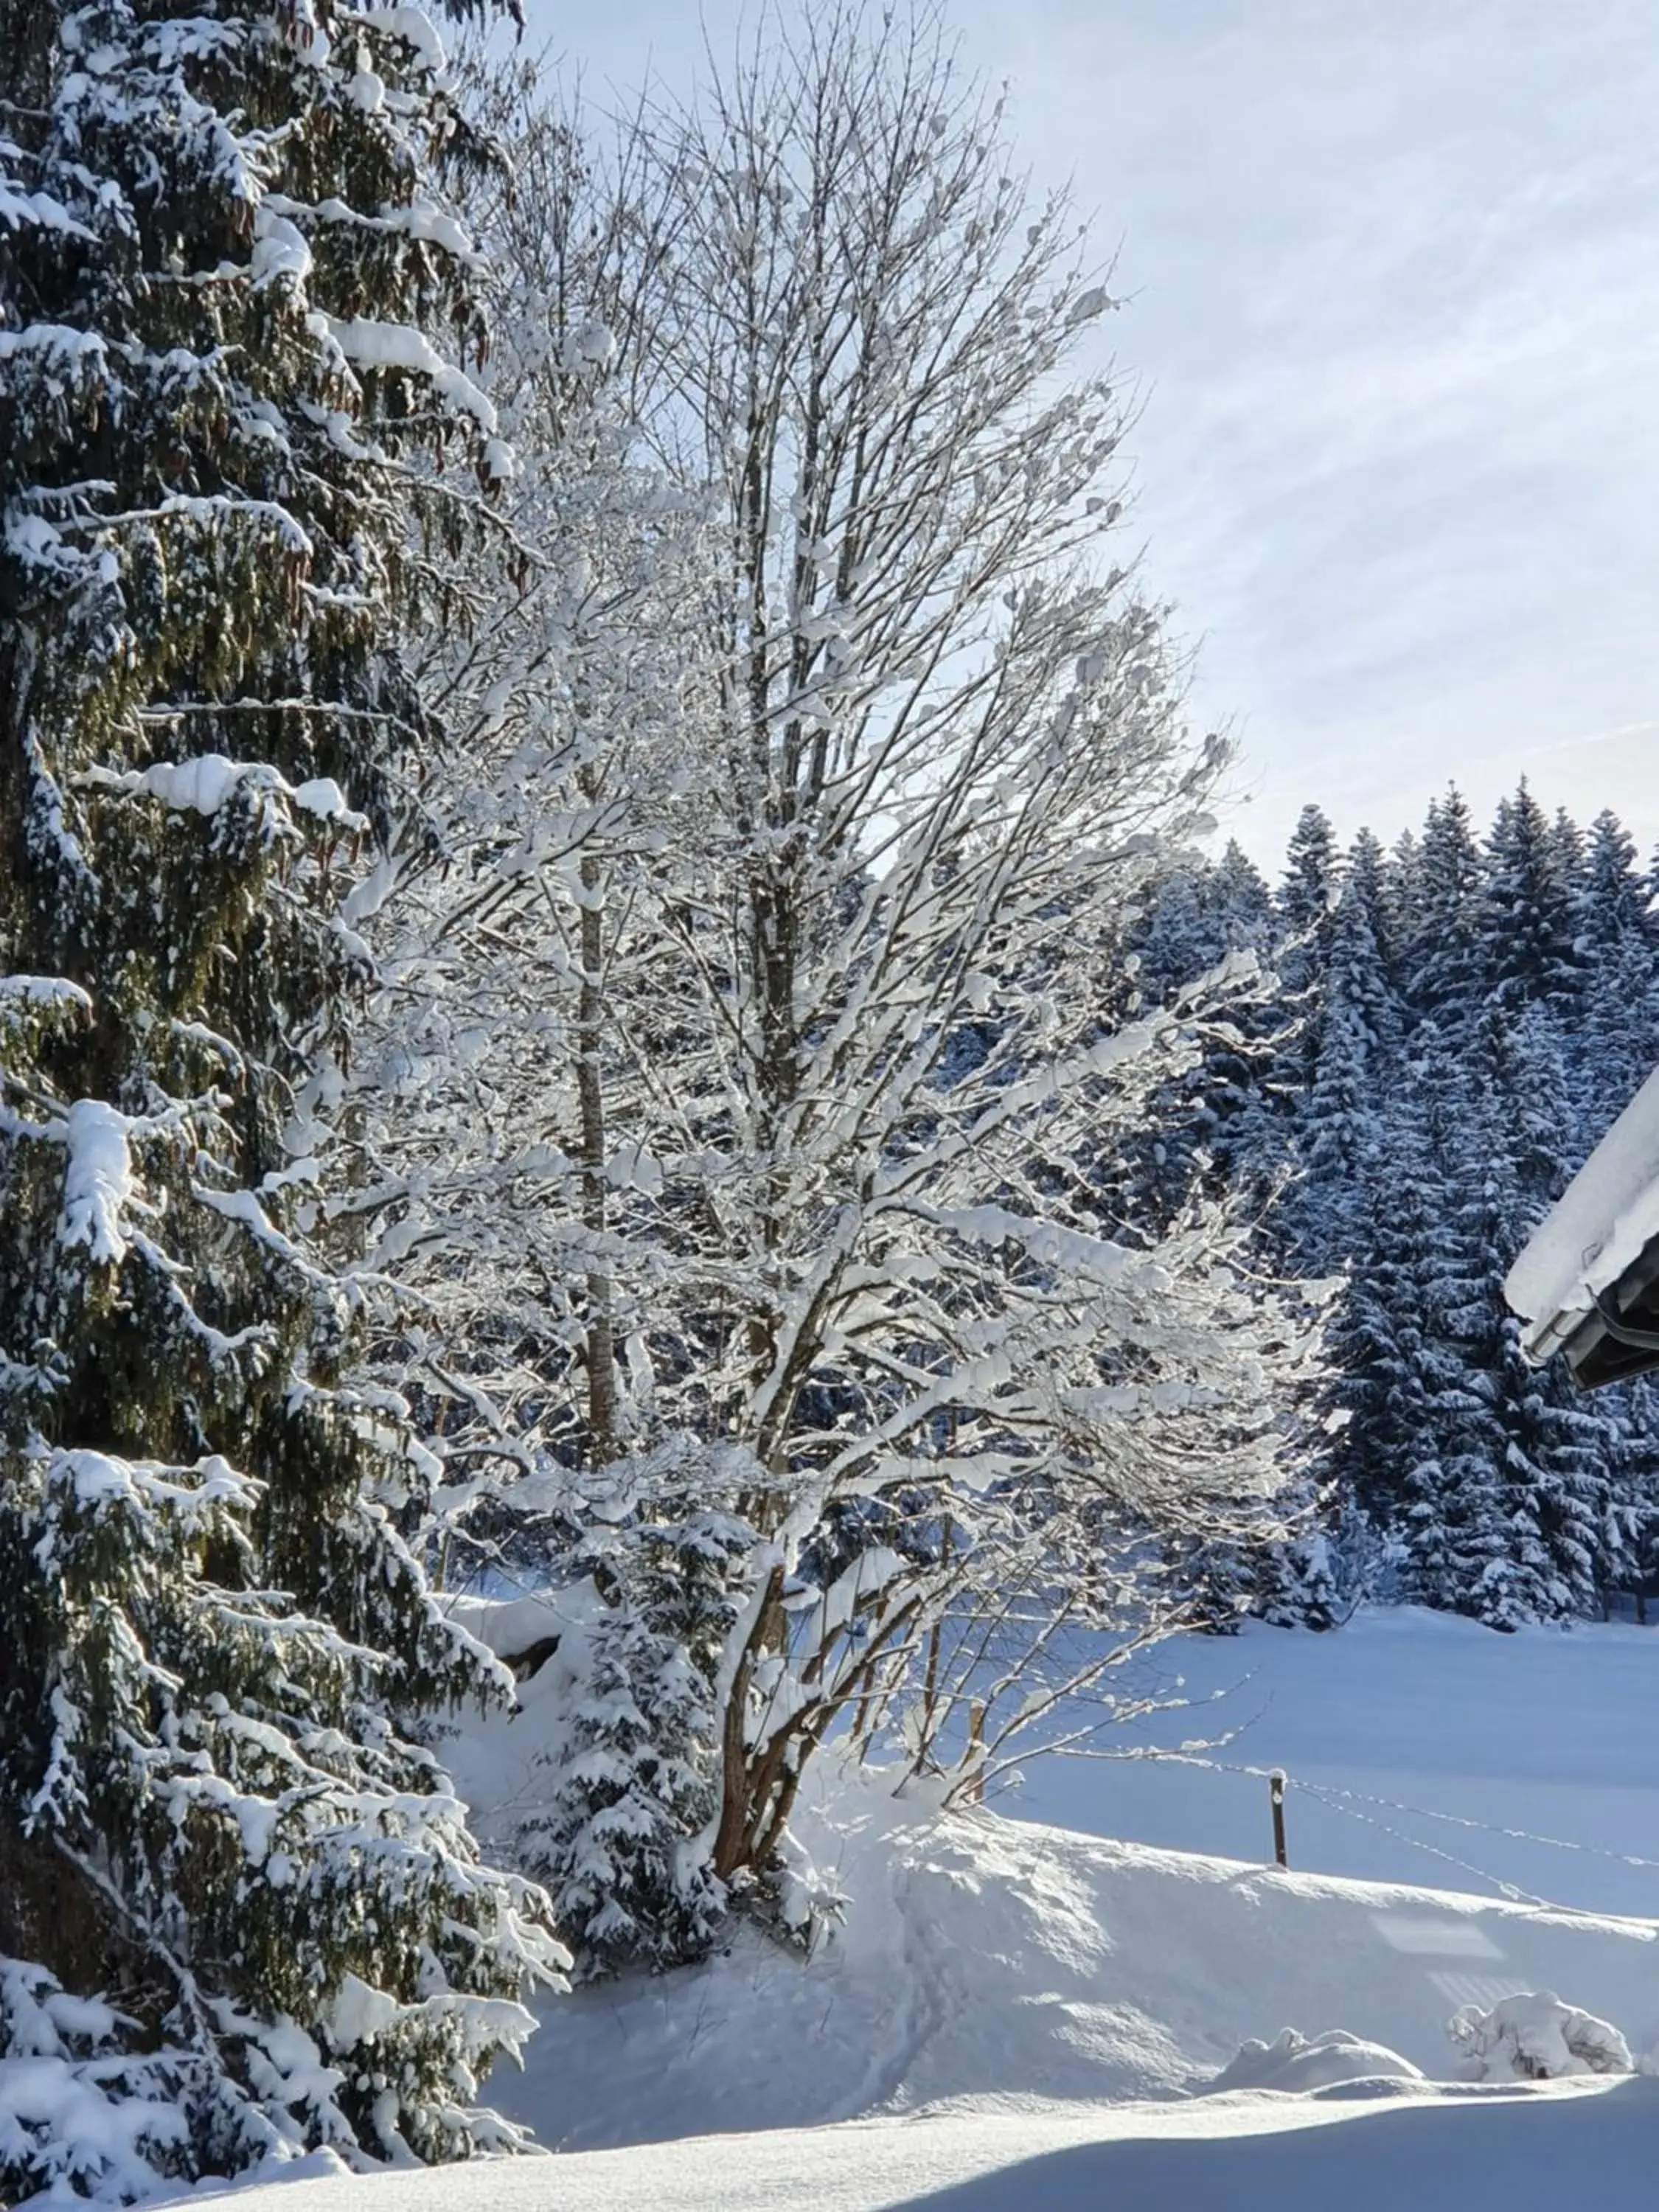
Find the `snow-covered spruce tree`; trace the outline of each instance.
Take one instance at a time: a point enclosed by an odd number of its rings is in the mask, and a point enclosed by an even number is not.
[[[1273,902],[1280,927],[1288,942],[1281,963],[1287,991],[1293,995],[1318,975],[1332,933],[1344,871],[1344,859],[1333,826],[1321,807],[1310,804],[1303,809],[1287,848],[1285,870]]]
[[[1198,1172],[1209,1188],[1252,1203],[1268,1195],[1258,1165],[1273,1182],[1279,1145],[1263,1139],[1272,1108],[1265,1087],[1276,1058],[1275,1037],[1286,1021],[1278,1002],[1277,978],[1261,965],[1272,957],[1273,927],[1270,895],[1261,877],[1236,842],[1212,866],[1188,854],[1158,884],[1126,966],[1145,1000],[1173,1006],[1234,952],[1257,956],[1232,993],[1218,1004],[1215,992],[1201,990],[1200,1059],[1159,1101],[1157,1115],[1136,1143],[1131,1182],[1142,1224],[1177,1216]]]
[[[1378,1256],[1368,1243],[1378,1229],[1377,1180],[1387,1154],[1386,1113],[1398,1064],[1401,1017],[1389,974],[1385,912],[1388,863],[1376,841],[1362,830],[1342,866],[1334,912],[1317,932],[1306,928],[1289,949],[1304,979],[1295,1004],[1312,1046],[1299,1086],[1279,1103],[1293,1173],[1268,1229],[1296,1275],[1338,1279],[1328,1330],[1334,1364],[1310,1433],[1311,1525],[1266,1560],[1256,1608],[1270,1620],[1329,1627],[1346,1609],[1338,1586],[1352,1553],[1359,1498],[1374,1485],[1350,1483],[1353,1452],[1378,1447],[1382,1438],[1355,1428],[1356,1363],[1364,1367],[1378,1316],[1367,1278]],[[1295,1070],[1298,1050],[1296,1042],[1278,1059],[1280,1073]],[[1297,840],[1310,824],[1304,812]]]
[[[682,1433],[753,1456],[744,1596],[714,1681],[719,1803],[698,1846],[725,1880],[773,1867],[805,1759],[849,1705],[882,1712],[945,1610],[1005,1603],[1009,1580],[1070,1605],[1088,1571],[1123,1604],[1151,1536],[1259,1518],[1280,1476],[1281,1415],[1306,1340],[1251,1271],[1237,1225],[1203,1203],[1139,1242],[1106,1232],[1100,1194],[1116,1146],[1197,1049],[1191,1024],[1161,1008],[1112,1025],[1129,913],[1167,848],[1194,833],[1223,747],[1188,747],[1160,618],[1098,555],[1118,513],[1110,478],[1121,412],[1102,380],[1071,376],[1079,337],[1109,304],[1061,201],[1031,206],[1012,180],[998,117],[961,78],[932,14],[878,27],[845,9],[763,38],[693,112],[652,112],[632,147],[665,258],[642,257],[613,367],[659,469],[713,512],[678,726],[680,781],[619,773],[580,854],[513,850],[489,881],[495,932],[535,961],[546,1027],[526,1041],[543,1127],[581,1133],[550,1170],[584,1158],[605,1198],[579,1249],[605,1259],[568,1294],[580,1333],[587,1457]],[[610,705],[589,720],[599,772],[632,724]],[[556,685],[546,693],[548,732],[568,738],[582,706]],[[1141,1620],[1172,1617],[1153,1592]]]
[[[1261,1073],[1259,1096],[1247,1127],[1241,1132],[1257,1182],[1280,1182],[1297,1160],[1297,1125],[1320,1057],[1322,1012],[1320,993],[1335,926],[1345,861],[1332,824],[1319,806],[1304,807],[1288,845],[1285,871],[1273,900],[1273,970],[1277,988],[1277,1021],[1270,1025],[1271,1048]],[[1288,1213],[1272,1224],[1282,1254],[1293,1255],[1298,1241],[1294,1217]]]
[[[1581,889],[1575,843],[1550,822],[1523,781],[1513,798],[1500,801],[1483,858],[1482,881],[1477,921],[1480,971],[1485,1000],[1514,1019],[1525,1006],[1540,1001],[1559,1010],[1574,1002],[1583,981],[1576,942],[1576,909]]]
[[[1380,1528],[1395,1528],[1426,1493],[1437,1510],[1437,1443],[1429,1399],[1442,1380],[1433,1364],[1445,1351],[1435,1340],[1425,1282],[1427,1257],[1449,1204],[1437,1128],[1415,1083],[1416,1066],[1408,1061],[1401,1067],[1399,1093],[1382,1121],[1379,1146],[1366,1164],[1351,1274],[1331,1328],[1331,1346],[1339,1371],[1334,1408],[1347,1417],[1328,1438],[1326,1465],[1340,1498]],[[1423,1584],[1437,1570],[1423,1565]]]
[[[1400,1014],[1387,973],[1382,908],[1382,855],[1374,839],[1363,831],[1352,849],[1318,969],[1307,993],[1307,1016],[1316,1037],[1304,1091],[1292,1107],[1293,1144],[1300,1179],[1285,1208],[1282,1229],[1291,1245],[1298,1272],[1318,1273],[1347,1265],[1355,1256],[1364,1185],[1381,1139],[1381,1115],[1400,1041]]]
[[[361,1282],[331,1274],[307,1242],[301,1206],[365,964],[335,911],[340,863],[386,816],[389,763],[422,718],[393,647],[425,569],[409,552],[404,455],[460,428],[469,447],[491,428],[487,404],[433,341],[472,341],[468,251],[425,177],[465,142],[444,93],[437,35],[415,10],[5,3],[0,5],[0,1951],[29,1962],[5,1986],[112,1998],[107,2014],[67,2010],[57,2057],[88,2094],[159,2094],[176,2123],[107,2133],[147,2142],[150,2166],[185,2178],[325,2142],[353,2156],[455,2155],[514,2134],[469,2106],[478,2075],[530,2025],[517,1999],[560,1961],[538,1892],[479,1863],[461,1808],[397,1716],[500,1683],[483,1656],[441,1621],[396,1522],[428,1470],[394,1404],[352,1389],[349,1367]],[[51,2148],[14,2139],[0,2183],[8,2198],[52,2179]],[[151,2055],[136,2072],[81,2047],[81,2037]],[[37,2031],[8,1996],[3,2030],[14,2053]],[[138,2187],[88,2164],[76,2186]]]
[[[1605,811],[1592,825],[1583,884],[1577,902],[1574,945],[1584,970],[1583,996],[1571,1039],[1582,1115],[1581,1149],[1589,1149],[1640,1085],[1659,1057],[1659,934],[1647,891],[1637,870],[1634,847],[1616,816]]]
[[[1402,988],[1413,1016],[1433,1019],[1447,1035],[1471,1016],[1483,989],[1480,940],[1482,865],[1468,805],[1454,787],[1443,800],[1431,803],[1396,933],[1396,951]]]
[[[589,1575],[602,1598],[580,1634],[567,1634],[560,1657],[572,1684],[527,1794],[532,1802],[516,1838],[519,1856],[546,1882],[585,1976],[632,1964],[659,1970],[702,1955],[723,1920],[726,1894],[698,1844],[718,1808],[716,1686],[721,1657],[741,1607],[755,1530],[733,1508],[738,1498],[756,1496],[757,1472],[742,1453],[703,1448],[684,1435],[611,1474],[611,1501],[566,1561],[566,1572]]]
[[[1609,1565],[1603,1547],[1611,1526],[1609,1481],[1620,1459],[1618,1403],[1580,1398],[1559,1365],[1525,1371],[1504,1392],[1510,1426],[1510,1471],[1522,1496],[1515,1513],[1516,1527],[1537,1524],[1547,1566],[1538,1603],[1541,1614],[1592,1614],[1599,1606],[1598,1584]],[[1481,1055],[1497,1110],[1492,1119],[1504,1131],[1515,1194],[1509,1249],[1515,1255],[1559,1195],[1567,1178],[1567,1159],[1577,1151],[1561,1021],[1545,1004],[1536,1002],[1511,1021],[1490,1006],[1478,1032],[1478,1043],[1491,1038]],[[1504,1351],[1509,1360],[1515,1322],[1505,1316]]]
[[[1504,1628],[1595,1609],[1597,1557],[1607,1537],[1601,1417],[1571,1404],[1561,1378],[1528,1368],[1500,1287],[1509,1264],[1560,1183],[1554,1144],[1567,1111],[1559,1055],[1545,1009],[1534,1005],[1513,1025],[1495,1006],[1455,1042],[1424,1022],[1403,1069],[1407,1085],[1389,1114],[1374,1231],[1357,1256],[1347,1310],[1362,1325],[1337,1346],[1351,1378],[1344,1394],[1353,1418],[1334,1455],[1379,1516],[1391,1516],[1403,1540],[1405,1595]]]

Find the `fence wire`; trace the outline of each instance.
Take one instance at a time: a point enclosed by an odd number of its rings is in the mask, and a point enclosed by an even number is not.
[[[1405,1801],[1303,1779],[1285,1770],[1217,1759],[1190,1753],[1147,1747],[1126,1753],[1127,1758],[1177,1764],[1269,1782],[1282,1771],[1291,1789],[1484,1882],[1505,1899],[1558,1912],[1587,1917],[1608,1917],[1593,1908],[1573,1905],[1537,1895],[1519,1884],[1480,1868],[1441,1847],[1409,1834],[1360,1808],[1368,1807],[1477,1833],[1585,1856],[1627,1868],[1659,1873],[1659,1859],[1410,1804]]]

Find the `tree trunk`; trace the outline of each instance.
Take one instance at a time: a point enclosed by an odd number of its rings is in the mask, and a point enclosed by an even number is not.
[[[746,1733],[748,1698],[755,1656],[767,1649],[776,1617],[781,1619],[784,1571],[781,1565],[773,1567],[755,1623],[734,1675],[722,1718],[722,1807],[713,1855],[714,1871],[723,1881],[751,1863],[760,1808],[755,1802],[756,1776],[751,1772]]]
[[[580,1124],[582,1210],[584,1225],[594,1241],[586,1275],[587,1312],[585,1348],[587,1389],[590,1458],[598,1465],[616,1459],[623,1450],[616,1361],[613,1280],[598,1250],[608,1231],[607,1139],[600,1056],[603,1007],[604,913],[597,900],[604,884],[600,860],[591,854],[581,860],[580,874],[585,896],[580,913],[580,941],[582,971],[577,1015],[577,1085]]]

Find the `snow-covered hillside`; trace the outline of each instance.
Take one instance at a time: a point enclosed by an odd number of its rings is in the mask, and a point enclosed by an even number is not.
[[[1173,1646],[1156,1663],[1208,1705],[1163,1720],[1169,1741],[1221,1722],[1241,1729],[1222,1762],[1291,1768],[1293,1871],[1269,1867],[1267,1790],[1256,1777],[1152,1762],[1031,1763],[1022,1791],[983,1811],[940,1819],[878,1775],[825,1765],[799,1826],[818,1872],[848,1907],[808,1964],[748,1930],[700,1969],[600,1985],[549,2005],[522,2076],[497,2074],[491,2093],[561,2154],[550,2161],[361,2181],[321,2175],[241,2198],[248,2212],[605,2212],[622,2204],[681,2212],[860,2212],[926,2203],[932,2212],[1065,2212],[1085,2206],[1144,2212],[1190,2202],[1297,2212],[1341,2197],[1346,2212],[1552,2207],[1642,2182],[1659,2157],[1659,2081],[1468,2084],[1445,2025],[1458,2007],[1547,1989],[1615,2024],[1638,2059],[1659,2044],[1659,1921],[1550,1909],[1424,1884],[1457,1870],[1424,1853],[1419,1836],[1511,1880],[1522,1854],[1553,1863],[1558,1896],[1644,1895],[1644,1869],[1616,1863],[1650,1840],[1659,1765],[1642,1729],[1659,1661],[1659,1638],[1624,1629],[1504,1637],[1436,1616],[1405,1612],[1363,1617],[1334,1638],[1261,1631]],[[534,1790],[535,1685],[521,1717],[455,1739],[459,1771],[509,1798]],[[1593,1848],[1574,1852],[1379,1808],[1381,1796],[1520,1831],[1578,1826]],[[1239,2052],[1282,2032],[1348,2031],[1356,2045],[1318,2053]],[[1162,1847],[1205,1840],[1258,1863]],[[1377,1881],[1328,1871],[1360,1855]],[[1148,1843],[1083,1832],[1115,1822]]]
[[[494,2094],[548,2143],[580,2149],[706,2132],[801,2126],[933,2106],[1033,2109],[1050,2101],[1176,2099],[1212,2079],[1249,2039],[1343,2027],[1399,2053],[1431,2077],[1455,2072],[1444,2023],[1457,2007],[1525,1990],[1553,1990],[1619,2025],[1637,2051],[1659,2042],[1659,1964],[1655,1923],[1565,1916],[1405,1886],[1366,1885],[1115,1843],[983,1813],[933,1821],[857,1785],[830,1792],[801,1826],[820,1868],[838,1878],[851,1900],[848,1922],[807,1967],[759,1936],[741,1936],[728,1955],[680,1976],[605,1985],[550,2006],[521,2078],[497,2074]]]
[[[1528,1629],[1498,1636],[1467,1620],[1411,1607],[1363,1611],[1335,1634],[1313,1638],[1249,1623],[1237,1638],[1188,1638],[1146,1655],[1114,1686],[1182,1695],[1194,1702],[1100,1741],[1130,1753],[1197,1738],[1227,1739],[1188,1765],[1133,1760],[1030,1760],[998,1808],[1056,1825],[1182,1850],[1260,1861],[1273,1854],[1268,1791],[1259,1771],[1281,1765],[1290,1777],[1286,1822],[1292,1868],[1501,1895],[1505,1883],[1534,1899],[1616,1914],[1659,1915],[1659,1732],[1650,1723],[1659,1695],[1659,1632],[1620,1625]]]

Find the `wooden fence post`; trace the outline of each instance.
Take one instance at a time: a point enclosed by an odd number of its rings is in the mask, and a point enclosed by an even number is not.
[[[1281,1869],[1288,1869],[1288,1863],[1284,1805],[1288,1778],[1283,1769],[1274,1768],[1269,1777],[1276,1864]]]

